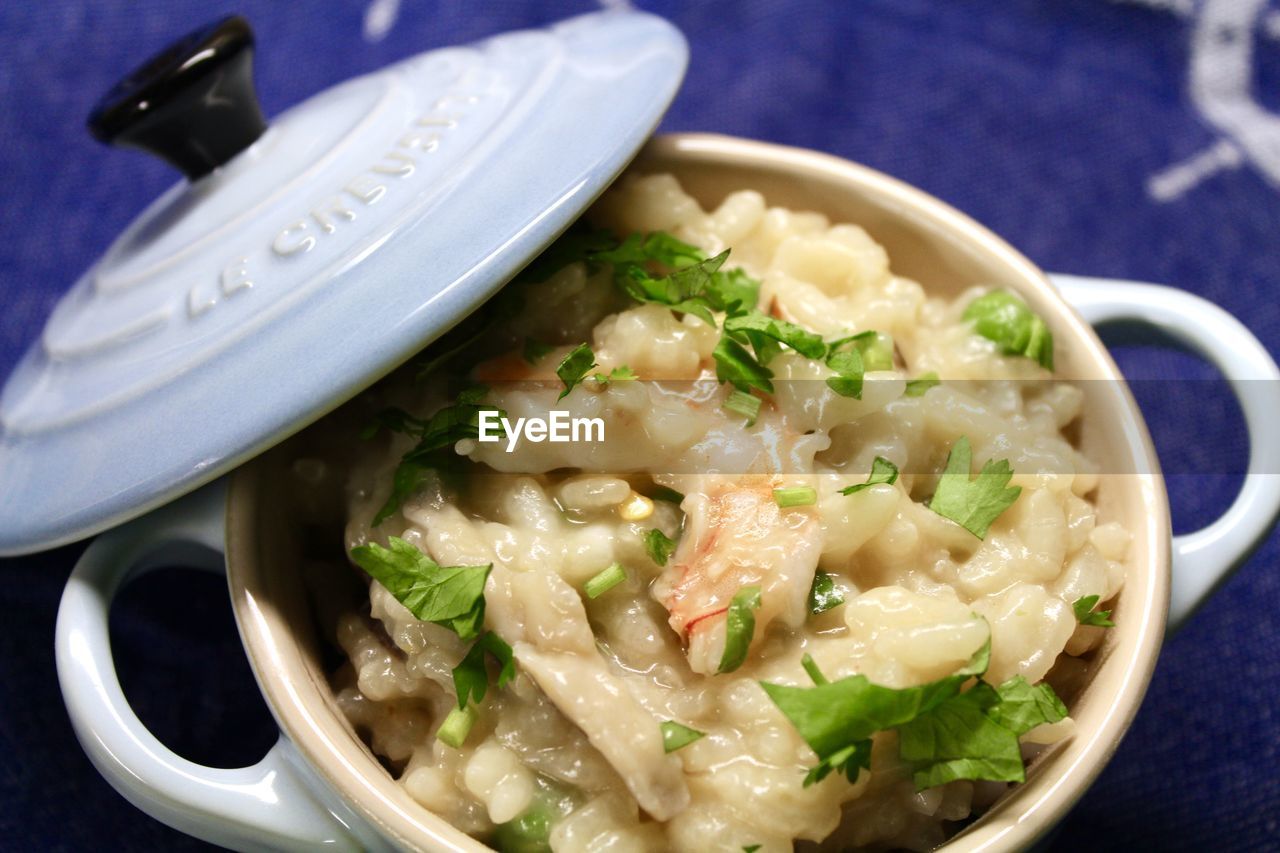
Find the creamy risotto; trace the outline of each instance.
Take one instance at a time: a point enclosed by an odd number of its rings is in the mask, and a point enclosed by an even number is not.
[[[625,179],[568,235],[513,284],[474,328],[458,332],[422,376],[393,379],[372,393],[391,408],[349,472],[347,548],[371,576],[367,605],[342,617],[336,635],[348,661],[334,678],[346,717],[417,802],[499,850],[788,850],[800,846],[930,849],[1022,779],[1024,760],[1073,732],[1060,697],[1109,624],[1099,607],[1119,592],[1129,534],[1095,512],[1096,473],[1068,439],[1083,402],[1079,389],[1052,379],[1052,335],[1019,299],[978,287],[948,301],[893,273],[887,252],[858,226],[772,206],[756,191],[734,192],[708,213],[668,175]],[[477,441],[478,411],[499,410],[511,423],[557,410],[603,423],[603,441]]]

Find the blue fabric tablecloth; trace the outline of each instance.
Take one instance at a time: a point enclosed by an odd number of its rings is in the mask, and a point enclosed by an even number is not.
[[[671,18],[692,42],[692,67],[664,128],[719,131],[829,151],[876,167],[938,195],[994,229],[1048,270],[1162,281],[1209,297],[1241,317],[1274,353],[1280,350],[1280,162],[1214,127],[1189,78],[1198,50],[1230,48],[1245,59],[1249,78],[1236,94],[1260,103],[1259,134],[1280,107],[1280,8],[1232,0],[884,0],[880,2],[642,1],[640,5]],[[417,51],[551,20],[591,7],[585,2],[384,0],[284,3],[262,0],[138,0],[128,3],[10,0],[0,13],[0,376],[36,336],[55,299],[142,207],[175,179],[167,168],[140,155],[102,149],[90,140],[82,124],[95,98],[146,54],[193,26],[232,10],[248,14],[258,33],[257,79],[264,107],[271,114],[325,86]],[[1111,764],[1061,830],[1060,849],[1280,850],[1280,575],[1280,538],[1273,536],[1182,633],[1167,645],[1142,712]],[[56,685],[51,646],[56,602],[79,546],[0,563],[0,847],[16,849],[180,849],[199,845],[134,811],[97,776],[75,742]],[[175,572],[127,591],[112,620],[121,676],[144,721],[189,758],[230,766],[254,761],[273,740],[272,726],[239,647],[220,582]],[[1247,445],[1233,404],[1217,383],[1163,384],[1140,396],[1168,469],[1176,529],[1191,530],[1220,513],[1235,492]],[[1117,352],[1127,373],[1160,379],[1206,379],[1213,374],[1193,357],[1128,345]],[[1213,15],[1231,6],[1237,29],[1197,41]]]

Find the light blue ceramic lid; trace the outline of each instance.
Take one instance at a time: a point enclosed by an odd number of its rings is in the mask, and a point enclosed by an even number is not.
[[[571,223],[626,165],[658,123],[682,79],[688,52],[679,32],[659,18],[632,11],[608,11],[576,18],[545,30],[509,33],[472,46],[432,51],[326,91],[278,116],[256,142],[202,179],[176,186],[151,205],[67,294],[0,394],[0,555],[54,547],[116,525],[212,480],[318,418],[395,368],[478,306]]]

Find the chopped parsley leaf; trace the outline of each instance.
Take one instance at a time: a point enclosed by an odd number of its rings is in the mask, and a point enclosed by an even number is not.
[[[515,665],[512,647],[491,631],[486,631],[473,643],[461,662],[451,670],[459,707],[463,709],[470,698],[478,703],[485,697],[489,681],[485,654],[494,657],[500,667],[497,683],[499,690],[515,677]]]
[[[453,631],[463,640],[476,637],[483,622],[485,606],[484,586],[493,565],[442,567],[410,543],[397,537],[390,537],[388,549],[374,542],[351,550],[353,561],[380,583],[418,619],[438,624]]]
[[[726,335],[721,338],[713,352],[716,368],[717,379],[721,382],[729,382],[738,390],[748,392],[755,389],[771,394],[774,389],[771,380],[773,374],[768,368],[760,364],[741,344]]]
[[[831,576],[826,571],[816,570],[808,601],[810,613],[815,615],[831,609],[844,603],[843,595],[836,586]]]
[[[866,482],[849,486],[840,490],[842,495],[851,495],[878,484],[893,484],[898,480],[899,470],[893,462],[877,455],[873,461],[872,469]]]
[[[725,319],[723,327],[726,334],[741,343],[751,343],[760,364],[765,365],[778,351],[770,342],[784,344],[808,358],[822,358],[826,353],[826,346],[820,335],[809,332],[797,325],[784,320],[772,317],[754,309],[746,313]]]
[[[676,547],[676,543],[665,535],[660,529],[655,528],[648,531],[644,536],[644,545],[649,556],[658,566],[665,566]]]
[[[1019,675],[996,687],[982,680],[990,660],[990,640],[971,657],[967,665],[950,675],[924,685],[898,689],[876,685],[860,674],[829,682],[808,654],[801,662],[815,686],[795,687],[760,682],[762,687],[817,755],[820,762],[805,775],[804,786],[818,782],[834,771],[842,772],[854,783],[862,769],[870,769],[871,736],[880,730],[897,729],[900,756],[911,769],[918,790],[960,779],[1022,782],[1025,774],[1017,738],[1041,724],[1057,722],[1067,716],[1067,709],[1048,684],[1032,685]],[[964,685],[975,676],[980,680],[964,691]]]
[[[1079,624],[1106,628],[1115,626],[1114,622],[1109,618],[1112,611],[1108,610],[1094,610],[1101,597],[1097,595],[1083,596],[1074,602],[1073,610]]]
[[[416,418],[398,409],[387,409],[377,415],[374,422],[363,430],[362,436],[370,438],[383,428],[416,436],[417,444],[404,455],[394,474],[391,494],[375,516],[373,526],[379,525],[397,511],[405,500],[422,485],[427,471],[446,466],[451,458],[450,450],[457,441],[478,436],[479,403],[489,391],[484,385],[475,385],[460,392],[454,404],[441,408],[426,420]]]
[[[978,538],[983,539],[994,520],[1015,502],[1021,492],[1021,487],[1006,487],[1013,473],[1007,460],[988,460],[975,479],[970,479],[971,452],[968,437],[962,436],[955,442],[948,456],[946,467],[928,507],[935,512],[959,524]]]
[[[921,686],[899,689],[879,686],[860,674],[828,682],[810,660],[805,668],[816,683],[811,687],[797,687],[761,682],[761,686],[818,756],[820,762],[806,775],[805,786],[820,781],[833,771],[842,771],[851,782],[856,781],[859,772],[870,767],[871,735],[878,731],[901,726],[956,694],[968,679],[985,672],[989,662],[990,644],[989,639],[971,658],[967,665],[950,675]]]
[[[612,249],[593,252],[587,256],[590,262],[611,264],[616,284],[636,301],[665,305],[676,312],[693,314],[714,327],[713,311],[722,311],[731,316],[755,308],[760,284],[740,269],[726,271],[722,269],[729,255],[728,249],[710,259],[699,249],[661,231],[645,235],[633,234]],[[654,274],[653,265],[659,265],[670,270],[665,274]]]
[[[623,365],[622,366],[614,368],[607,374],[599,373],[594,374],[591,378],[603,386],[607,386],[611,381],[628,380],[638,380],[638,376],[629,366]]]
[[[705,733],[668,719],[660,724],[665,753],[670,753],[680,749],[703,737]]]
[[[855,349],[833,352],[826,357],[826,365],[837,374],[826,379],[826,383],[836,394],[861,400],[865,369],[861,354]]]
[[[1001,701],[988,712],[996,722],[1020,736],[1042,724],[1057,722],[1069,715],[1067,709],[1048,683],[1031,684],[1022,675],[1017,675],[1000,685],[997,689]]]
[[[575,386],[579,384],[596,365],[594,353],[586,343],[582,343],[572,349],[563,359],[556,369],[556,373],[565,386],[558,399],[562,399],[570,393]]]

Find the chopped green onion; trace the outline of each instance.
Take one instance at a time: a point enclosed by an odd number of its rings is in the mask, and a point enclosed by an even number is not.
[[[496,827],[492,846],[503,853],[551,853],[549,838],[555,816],[552,811],[552,804],[544,801],[537,801],[527,810],[516,818]]]
[[[456,749],[461,748],[478,717],[478,714],[474,706],[470,705],[464,708],[453,708],[449,713],[439,728],[436,735],[439,740],[447,745]]]
[[[815,488],[808,486],[773,489],[773,497],[779,507],[784,508],[814,505],[817,501],[817,494]]]
[[[745,416],[748,428],[755,425],[761,406],[762,399],[748,392],[735,389],[728,396],[723,406],[724,409]]]
[[[667,720],[660,724],[663,739],[664,751],[670,753],[682,748],[703,737],[705,733],[683,725],[675,721]]]
[[[759,585],[740,588],[731,601],[726,618],[726,638],[724,651],[718,669],[719,673],[731,672],[740,667],[745,660],[754,632],[755,620],[753,611],[759,608],[761,603],[761,591]]]
[[[584,590],[590,599],[594,599],[626,580],[626,574],[621,564],[616,562],[585,582]]]

